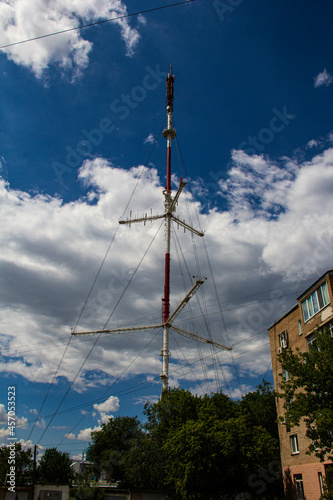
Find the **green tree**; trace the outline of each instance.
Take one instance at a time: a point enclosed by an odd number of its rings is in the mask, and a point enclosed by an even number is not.
[[[242,398],[238,403],[242,411],[242,413],[247,414],[249,425],[261,426],[265,428],[272,437],[278,438],[277,412],[276,411],[275,394],[272,385],[268,382],[264,380],[262,383],[258,385],[255,391],[250,392],[244,396]]]
[[[137,444],[142,438],[144,434],[141,423],[137,417],[128,417],[118,417],[109,420],[108,424],[102,424],[100,431],[96,431],[91,433],[92,442],[87,453],[88,459],[92,461],[97,465],[97,469],[105,474],[107,480],[112,481],[123,480],[124,476],[124,457],[126,452],[132,448],[136,448]]]
[[[207,421],[210,420],[219,420],[223,421],[236,416],[237,414],[237,404],[226,395],[220,392],[207,395],[202,396],[199,400],[198,419]]]
[[[106,495],[105,491],[97,486],[97,482],[95,479],[95,472],[92,466],[87,467],[83,474],[76,474],[74,478],[74,482],[76,486],[70,490],[70,500],[76,499],[77,500],[106,500]]]
[[[309,454],[314,454],[322,461],[332,458],[333,440],[333,341],[328,331],[315,331],[316,341],[311,346],[310,352],[301,352],[297,348],[295,353],[291,348],[285,350],[279,357],[283,370],[287,370],[289,377],[288,381],[284,378],[280,384],[280,392],[278,396],[284,399],[285,416],[287,424],[291,426],[298,426],[303,418],[306,425],[306,436],[311,440],[307,452]]]
[[[127,450],[123,457],[124,473],[124,485],[132,488],[165,491],[165,459],[163,451],[161,449],[161,442],[155,433],[148,433],[143,436],[141,440],[137,441],[136,445]]]
[[[71,466],[72,462],[69,453],[59,451],[55,448],[48,448],[39,461],[37,469],[37,473],[38,481],[43,484],[71,484],[74,474]]]
[[[15,461],[15,477],[16,485],[23,485],[32,483],[33,465],[33,458],[31,449],[24,450],[21,443],[15,443],[13,446],[9,447],[5,445],[0,448],[0,480],[2,485],[4,485],[6,481],[6,475],[10,472],[10,468],[13,458]]]
[[[328,466],[325,471],[324,488],[324,493],[322,496],[322,500],[333,500],[333,466]]]
[[[268,496],[280,491],[270,487],[280,473],[279,447],[276,430],[277,426],[273,391],[269,384],[265,383],[253,392],[244,397],[241,402],[235,402],[221,392],[199,397],[183,389],[172,389],[166,392],[158,403],[145,405],[144,413],[148,420],[144,426],[135,418],[119,417],[102,426],[101,430],[93,433],[88,456],[100,469],[106,471],[109,480],[121,480],[124,486],[135,488],[158,489],[176,498],[191,500],[206,498],[216,499],[246,491],[253,494],[260,492]]]
[[[168,391],[159,402],[153,405],[146,405],[145,410],[148,420],[149,435],[152,441],[150,445],[158,455],[154,462],[158,465],[159,482],[163,485],[164,489],[176,491],[179,498],[193,499],[206,498],[220,498],[224,496],[246,491],[256,493],[258,489],[268,495],[276,491],[281,492],[281,481],[276,481],[280,471],[279,446],[276,429],[277,425],[274,395],[270,385],[265,383],[255,391],[246,396],[241,403],[234,402],[222,392],[198,397],[185,390],[175,389]],[[262,422],[266,415],[266,410],[270,420],[266,427]]]
[[[166,458],[166,468],[169,485],[173,485],[180,498],[193,499],[200,499],[205,498],[216,499],[242,492],[248,491],[253,493],[249,479],[260,468],[267,467],[269,463],[276,459],[279,450],[277,441],[262,427],[249,427],[246,418],[241,415],[222,421],[217,419],[214,421],[208,420],[189,421],[173,433],[170,433],[163,447]]]
[[[144,408],[144,413],[148,420],[146,427],[148,431],[158,429],[160,436],[165,435],[171,430],[177,428],[189,420],[196,420],[199,416],[197,415],[200,403],[200,399],[192,395],[190,392],[183,389],[170,389],[164,393],[162,398],[155,404],[147,403]]]

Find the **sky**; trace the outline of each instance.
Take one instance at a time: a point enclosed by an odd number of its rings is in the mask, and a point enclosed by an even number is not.
[[[162,330],[91,336],[70,335],[77,332],[160,323],[164,275],[164,220],[144,224],[119,225],[120,218],[162,214],[166,179],[166,142],[161,133],[165,127],[165,79],[171,63],[175,77],[174,124],[178,136],[172,142],[172,183],[176,191],[180,176],[188,182],[178,201],[177,216],[205,233],[202,239],[174,225],[171,244],[171,309],[175,308],[194,283],[193,275],[207,278],[175,322],[182,329],[231,347],[231,351],[219,350],[172,332],[170,339],[170,386],[183,388],[200,395],[221,390],[236,400],[265,380],[272,381],[268,327],[297,303],[297,297],[333,265],[333,124],[332,3],[294,0],[283,5],[277,0],[196,0],[183,3],[143,0],[0,0],[0,193],[1,203],[0,248],[1,347],[0,370],[0,435],[2,444],[8,444],[8,388],[15,387],[16,437],[26,446],[55,447],[79,459],[90,441],[90,433],[115,416],[136,415],[144,421],[144,404],[158,402],[160,388]]]

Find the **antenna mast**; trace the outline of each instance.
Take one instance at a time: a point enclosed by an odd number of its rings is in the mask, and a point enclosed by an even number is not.
[[[130,227],[132,223],[152,221],[158,219],[165,218],[165,248],[164,295],[162,299],[162,322],[158,324],[125,328],[116,328],[108,330],[100,330],[81,332],[72,331],[72,335],[92,335],[104,333],[115,334],[114,335],[137,331],[146,331],[158,328],[163,328],[163,343],[161,352],[162,360],[162,371],[160,376],[162,383],[162,394],[168,390],[169,386],[169,333],[170,329],[186,337],[202,343],[210,344],[222,350],[231,350],[231,348],[182,329],[173,324],[174,320],[181,312],[189,301],[204,282],[204,279],[197,278],[189,291],[170,316],[170,253],[171,231],[171,222],[173,221],[197,236],[203,237],[204,233],[195,229],[184,221],[179,219],[175,214],[176,206],[181,193],[186,184],[180,177],[178,190],[173,198],[172,196],[171,183],[171,142],[176,136],[176,132],[173,126],[172,118],[174,93],[174,82],[175,78],[172,74],[171,64],[169,73],[166,79],[166,95],[167,103],[166,107],[167,117],[167,127],[163,132],[163,136],[167,142],[167,173],[166,186],[163,192],[165,209],[163,215],[148,216],[146,215],[140,218],[130,218],[126,220],[119,220],[119,224],[128,224]]]
[[[169,368],[169,324],[167,323],[170,313],[170,253],[171,231],[171,222],[173,210],[171,208],[172,204],[171,191],[171,147],[172,139],[176,138],[176,133],[173,127],[172,116],[173,110],[174,88],[174,82],[175,78],[172,74],[171,64],[169,73],[166,79],[166,92],[167,104],[166,108],[167,116],[167,127],[163,132],[163,136],[167,141],[167,179],[166,188],[163,193],[164,195],[165,217],[165,269],[164,290],[162,320],[164,324],[163,335],[163,344],[161,352],[162,360],[162,372],[160,376],[162,383],[162,393],[168,390]]]

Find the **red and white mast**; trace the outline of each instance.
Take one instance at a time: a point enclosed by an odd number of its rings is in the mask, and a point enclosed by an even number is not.
[[[161,351],[162,361],[162,372],[160,376],[162,383],[162,393],[168,389],[169,367],[169,325],[167,321],[170,315],[170,261],[171,227],[172,213],[171,208],[172,204],[171,191],[171,147],[172,139],[176,138],[176,133],[173,127],[172,117],[173,109],[174,87],[174,81],[175,77],[172,75],[171,64],[170,70],[166,80],[166,88],[167,104],[166,108],[167,116],[167,126],[163,133],[163,137],[167,140],[167,175],[166,188],[163,193],[165,198],[164,202],[165,210],[165,267],[164,290],[162,320],[164,325],[163,332],[163,346]]]
[[[152,221],[158,219],[165,218],[165,254],[164,277],[164,295],[162,299],[162,322],[158,324],[125,328],[117,328],[108,330],[104,330],[81,332],[72,331],[72,335],[91,335],[103,333],[116,334],[122,334],[127,332],[152,330],[158,328],[163,328],[163,343],[161,352],[162,360],[162,371],[160,377],[162,381],[162,394],[169,389],[169,333],[170,329],[185,337],[193,339],[202,343],[210,344],[222,350],[232,350],[228,347],[175,326],[173,323],[200,286],[204,283],[203,279],[197,278],[189,291],[170,316],[170,272],[171,222],[174,221],[180,226],[194,234],[203,237],[204,233],[193,228],[175,215],[176,206],[180,195],[186,184],[180,177],[178,190],[173,198],[172,196],[171,183],[171,141],[177,136],[172,121],[174,90],[174,82],[175,78],[172,74],[170,64],[170,70],[166,80],[166,88],[167,104],[166,108],[167,116],[167,126],[163,133],[164,138],[167,140],[167,172],[166,187],[163,192],[164,198],[164,214],[155,216],[136,218],[118,221],[121,224],[128,224],[130,227],[132,223]]]

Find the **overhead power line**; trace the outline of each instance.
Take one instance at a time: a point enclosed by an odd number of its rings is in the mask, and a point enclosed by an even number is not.
[[[132,386],[113,392],[113,395],[116,396],[120,394],[125,395],[142,390],[157,384],[159,377],[155,376],[152,380],[137,383]],[[61,411],[56,412],[58,415],[81,409],[87,406],[91,406],[96,403],[100,403],[109,391],[119,380],[125,371],[127,371],[128,367],[123,372],[99,398],[71,407]],[[201,360],[197,359],[191,362],[186,359],[186,364],[176,368],[170,371],[170,375],[174,374],[177,372],[182,371],[184,377],[188,374],[193,374],[191,367]],[[262,344],[253,346],[241,352],[234,355],[234,359],[242,355],[269,345],[269,341]],[[49,418],[54,416],[55,412],[41,416],[44,418]],[[132,364],[141,354],[147,348],[147,344],[136,358],[130,363]],[[209,353],[201,359],[209,359],[213,354]],[[226,354],[225,350],[217,353],[219,355]],[[191,370],[187,372],[183,372],[186,366]],[[269,364],[264,376],[266,376],[270,366]],[[63,443],[64,439],[56,445],[58,446]],[[72,430],[76,428],[78,423],[72,428]],[[149,343],[156,337],[157,333],[154,337]]]
[[[196,0],[185,0],[183,1],[168,5],[165,5],[149,9],[136,12],[98,21],[79,26],[58,31],[22,40],[1,46],[0,45],[0,49],[2,49],[22,44],[41,39],[65,33],[106,23],[130,17],[136,16],[140,14],[145,14],[151,12],[169,8],[184,4],[192,2]]]
[[[36,345],[36,348],[20,351],[7,347],[2,347],[2,353],[7,356],[13,356],[17,357],[28,353],[57,347],[66,344],[68,340],[68,335],[59,337],[58,342],[50,345],[50,343],[42,344],[39,342],[35,344],[29,344],[21,346],[22,349]],[[288,288],[296,284],[296,282],[292,282],[286,285],[255,293],[248,295],[238,296],[232,299],[220,302],[223,306],[228,303],[242,300],[260,295],[266,295],[277,290]],[[269,297],[262,300],[253,301],[242,304],[238,303],[236,307],[228,308],[229,309],[224,308],[224,312],[228,312],[237,309],[254,305],[273,300],[275,300]],[[298,288],[300,289],[287,294],[287,292],[278,297],[283,298],[298,294],[302,292],[303,288]],[[90,342],[94,339],[90,337],[86,339],[81,339],[81,341],[73,342],[72,345],[77,343],[79,344],[83,342]],[[208,316],[219,314],[219,310],[207,312]],[[314,280],[312,278],[298,283],[297,284],[307,283]],[[193,319],[198,319],[203,315],[199,315],[193,316]],[[266,329],[256,333],[261,333],[268,330]],[[233,346],[238,344],[240,342],[236,342]],[[148,316],[144,316],[145,321]],[[135,320],[135,324],[140,320]],[[64,339],[63,343],[60,339]],[[154,323],[155,319],[151,322]],[[245,340],[244,338],[241,342]]]
[[[71,383],[64,395],[55,411],[39,439],[40,442],[63,403],[78,377],[99,340],[101,335],[99,334],[89,351]],[[96,276],[90,289],[86,300],[75,324],[74,330],[75,330],[84,311],[93,289],[100,274],[115,238],[119,226],[117,226],[116,230],[110,242],[105,255],[99,268]],[[144,169],[148,163],[157,142],[155,141],[150,151],[146,161],[141,171],[140,175],[128,201],[122,216],[125,214],[132,199],[144,172]],[[160,229],[159,227],[153,239],[150,243],[145,253],[132,276],[129,282],[126,286],[120,298],[108,318],[107,324],[111,318],[111,317],[128,287],[135,275],[144,258],[157,235]],[[48,390],[42,404],[43,407],[53,385],[69,345],[72,338],[71,336],[66,346],[66,347]],[[163,126],[162,124],[159,134],[161,133]],[[38,413],[40,416],[41,408]],[[105,325],[103,329],[107,326]]]

